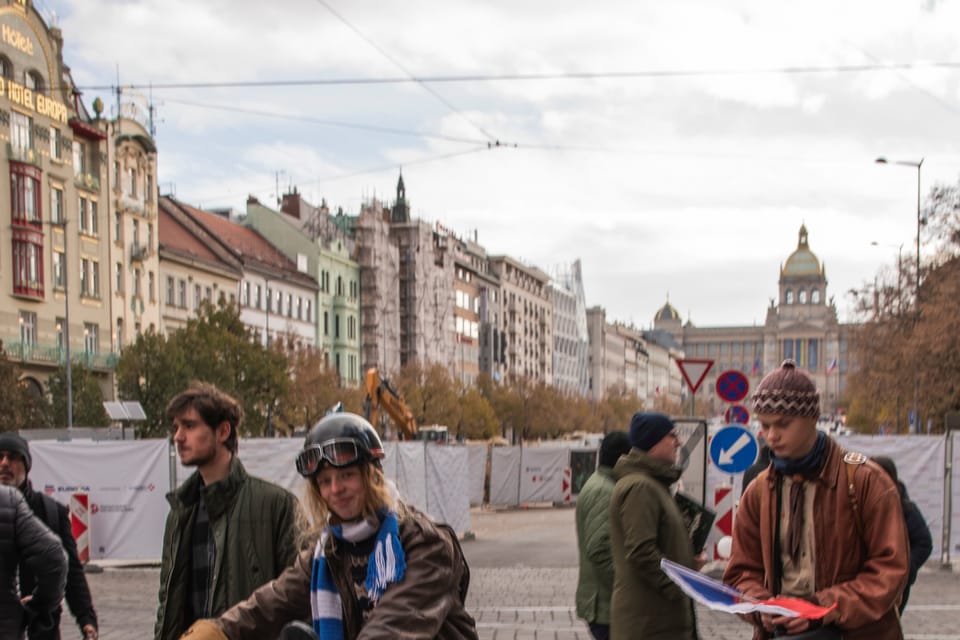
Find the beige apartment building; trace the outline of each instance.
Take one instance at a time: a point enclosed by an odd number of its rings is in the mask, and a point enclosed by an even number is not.
[[[0,265],[0,338],[9,357],[23,366],[25,384],[40,395],[50,374],[67,361],[68,351],[73,365],[87,367],[97,374],[105,397],[113,397],[112,373],[118,357],[111,330],[109,273],[111,257],[106,201],[108,143],[99,100],[95,117],[88,113],[62,60],[63,40],[60,29],[50,28],[28,0],[0,1],[0,136],[3,146],[3,166],[10,179],[0,180],[0,250],[5,256]]]
[[[553,385],[553,318],[553,310],[548,288],[550,277],[538,268],[525,265],[510,256],[501,255],[489,257],[491,271],[500,281],[501,319],[495,324],[507,341],[506,354],[506,376],[529,379],[549,385]]]
[[[190,317],[195,316],[203,300],[215,304],[222,298],[228,301],[236,301],[236,294],[244,275],[243,262],[222,245],[206,227],[199,223],[191,213],[199,214],[200,212],[170,197],[164,196],[159,199],[158,217],[159,239],[159,294],[161,301],[161,331],[168,334],[185,326]]]

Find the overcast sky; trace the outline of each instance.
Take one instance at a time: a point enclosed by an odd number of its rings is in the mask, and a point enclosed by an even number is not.
[[[160,189],[196,206],[244,208],[249,193],[268,204],[292,184],[314,204],[322,199],[355,215],[362,201],[375,195],[391,201],[401,166],[414,215],[477,238],[493,254],[508,254],[548,271],[581,258],[588,304],[605,306],[609,318],[647,327],[666,299],[699,326],[761,324],[776,289],[780,265],[796,247],[799,226],[807,224],[811,249],[822,259],[842,320],[850,319],[848,290],[871,280],[882,264],[895,265],[899,246],[912,257],[916,228],[917,169],[873,162],[877,157],[922,164],[923,193],[934,183],[955,183],[960,175],[960,3],[931,0],[796,1],[644,1],[406,0],[402,3],[367,0],[35,0],[42,11],[54,11],[65,40],[65,58],[88,106],[99,95],[116,112],[109,86],[279,81],[474,77],[469,81],[141,89],[156,107]],[[556,79],[476,79],[476,76],[551,76]]]

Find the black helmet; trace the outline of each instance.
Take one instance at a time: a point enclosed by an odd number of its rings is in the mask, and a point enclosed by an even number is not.
[[[306,437],[303,450],[298,454],[296,461],[297,472],[306,477],[311,477],[326,463],[336,467],[345,467],[364,462],[378,461],[386,456],[379,436],[371,424],[360,415],[349,413],[333,413],[324,417],[315,424]]]

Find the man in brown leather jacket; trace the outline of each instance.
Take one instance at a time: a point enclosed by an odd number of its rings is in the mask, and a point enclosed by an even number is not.
[[[248,640],[276,637],[287,624],[311,619],[314,632],[324,640],[397,637],[477,640],[476,624],[464,607],[470,573],[454,532],[399,500],[384,477],[380,462],[384,455],[380,438],[369,422],[355,414],[337,413],[326,416],[313,427],[296,462],[298,472],[308,479],[306,501],[314,527],[305,537],[310,543],[288,569],[216,619],[198,621],[182,636],[191,640]]]
[[[821,622],[763,614],[746,618],[755,625],[754,640],[804,633],[823,625],[822,633],[832,628],[838,639],[902,640],[903,636],[897,606],[908,575],[909,554],[897,488],[880,468],[861,454],[848,453],[816,427],[819,410],[819,395],[811,378],[789,359],[762,381],[753,397],[754,410],[771,451],[771,466],[760,474],[743,495],[734,523],[732,552],[723,580],[751,597],[763,599],[779,594],[807,599],[825,607],[836,606]]]

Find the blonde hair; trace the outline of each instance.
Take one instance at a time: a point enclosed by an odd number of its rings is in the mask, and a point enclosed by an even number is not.
[[[402,513],[407,512],[401,503],[394,495],[379,464],[363,462],[359,466],[365,492],[364,505],[362,515],[364,519],[376,519],[378,510],[386,509]],[[336,516],[323,499],[315,480],[315,475],[307,479],[303,498],[309,518],[301,535],[301,544],[313,543],[320,537],[320,533],[330,524],[337,524]]]

